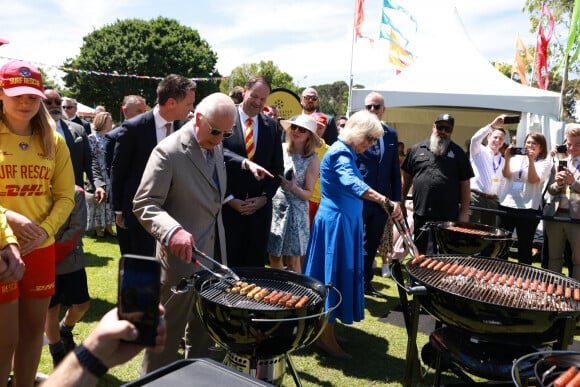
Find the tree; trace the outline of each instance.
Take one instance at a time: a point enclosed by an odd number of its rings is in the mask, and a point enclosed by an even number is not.
[[[64,68],[69,69],[64,78],[65,84],[73,97],[88,105],[104,105],[112,113],[115,120],[120,121],[120,103],[125,95],[136,94],[145,97],[149,106],[156,103],[156,87],[160,80],[147,78],[151,76],[162,78],[171,73],[178,74],[191,78],[220,77],[216,69],[217,55],[205,40],[201,39],[197,31],[181,25],[175,20],[159,17],[157,19],[146,21],[135,19],[121,20],[94,31],[83,38],[83,45],[78,56],[65,61]],[[205,96],[218,90],[219,82],[199,81],[197,85],[196,97],[198,101]],[[91,74],[90,70],[110,74],[106,76]],[[131,77],[113,75],[135,74]]]
[[[222,82],[220,85],[220,90],[224,93],[228,94],[234,86],[244,86],[247,80],[254,75],[262,75],[270,82],[272,89],[281,88],[285,88],[295,92],[297,91],[297,87],[293,82],[293,78],[288,74],[282,71],[271,61],[260,61],[259,63],[243,64],[233,69],[231,73],[229,82]]]
[[[580,97],[580,90],[578,82],[568,82],[570,73],[580,75],[580,64],[576,63],[570,63],[565,58],[565,64],[562,68],[562,74],[555,74],[555,71],[562,59],[565,52],[565,48],[561,42],[566,43],[570,29],[573,9],[575,0],[527,0],[523,10],[529,13],[531,25],[530,31],[536,34],[539,26],[542,7],[544,3],[548,6],[554,17],[554,36],[550,42],[549,47],[549,63],[551,80],[547,89],[561,93],[563,101],[563,107],[560,118],[563,120],[572,119],[574,112],[574,101]],[[576,37],[576,45],[580,44]],[[561,87],[564,82],[564,88]],[[559,82],[555,81],[559,78]]]

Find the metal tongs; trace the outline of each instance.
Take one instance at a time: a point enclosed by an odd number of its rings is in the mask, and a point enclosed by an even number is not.
[[[409,250],[410,255],[414,258],[420,256],[418,249],[413,240],[413,236],[407,223],[404,217],[402,222],[397,220],[392,216],[392,212],[394,209],[394,203],[390,199],[386,198],[385,207],[389,215],[393,221],[405,244]]]
[[[210,262],[214,267],[216,266],[224,272],[225,272],[225,275],[211,269],[207,266],[197,259],[192,259],[193,263],[200,266],[209,272],[221,281],[228,283],[230,285],[236,281],[240,281],[240,277],[232,270],[228,266],[224,265],[217,261],[212,258],[200,250],[196,247],[193,247],[192,251],[205,259]]]

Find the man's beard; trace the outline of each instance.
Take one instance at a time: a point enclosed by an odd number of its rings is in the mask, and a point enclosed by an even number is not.
[[[305,104],[303,107],[304,112],[311,114],[315,112],[316,110],[316,106],[315,108],[314,104]]]
[[[432,153],[436,156],[442,156],[447,150],[450,141],[451,140],[438,137],[436,133],[432,133],[430,139],[429,148]]]
[[[62,118],[62,111],[59,109],[50,109],[49,112],[50,115],[56,123],[58,121]]]

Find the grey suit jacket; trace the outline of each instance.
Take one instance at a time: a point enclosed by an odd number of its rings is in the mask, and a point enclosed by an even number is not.
[[[214,148],[214,152],[219,184],[219,189],[215,184],[201,149],[193,134],[193,125],[190,121],[179,130],[159,143],[152,152],[133,202],[133,209],[136,216],[145,229],[155,237],[158,242],[157,255],[162,261],[163,273],[162,282],[177,284],[180,278],[189,275],[197,270],[195,265],[186,263],[167,252],[167,257],[161,256],[159,243],[165,245],[167,234],[178,226],[192,234],[197,247],[212,257],[221,256],[222,263],[226,263],[225,239],[221,213],[226,184],[226,176],[223,155],[223,149],[221,144]],[[219,255],[215,250],[216,238],[219,238]]]
[[[560,195],[563,192],[564,186],[558,186],[552,175],[548,188],[548,193],[552,195],[543,212],[545,216],[554,216],[559,207]],[[570,199],[569,214],[571,219],[580,219],[580,176],[575,179],[572,185],[570,185]]]

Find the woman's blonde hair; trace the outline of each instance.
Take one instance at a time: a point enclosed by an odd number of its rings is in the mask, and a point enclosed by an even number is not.
[[[95,117],[93,121],[93,127],[96,132],[98,132],[102,131],[106,123],[108,118],[112,118],[110,113],[106,112],[99,112]]]
[[[54,135],[56,128],[56,123],[50,115],[43,102],[41,100],[38,112],[31,118],[30,123],[32,130],[32,134],[38,133],[41,137],[44,156],[45,159],[54,159],[55,155],[55,140]],[[3,111],[3,104],[0,100],[0,120],[6,124],[6,123]]]
[[[305,157],[312,155],[315,151],[318,145],[318,142],[313,133],[308,130],[306,130],[309,135],[304,145],[304,148],[302,154]],[[287,129],[285,129],[286,133],[286,137],[288,144],[288,153],[295,153],[294,147],[295,149],[294,143],[292,140],[292,130],[290,124]]]
[[[365,110],[354,113],[347,121],[345,127],[341,129],[339,137],[345,142],[350,145],[358,145],[364,141],[369,136],[376,138],[380,138],[385,134],[380,121],[376,115]]]

